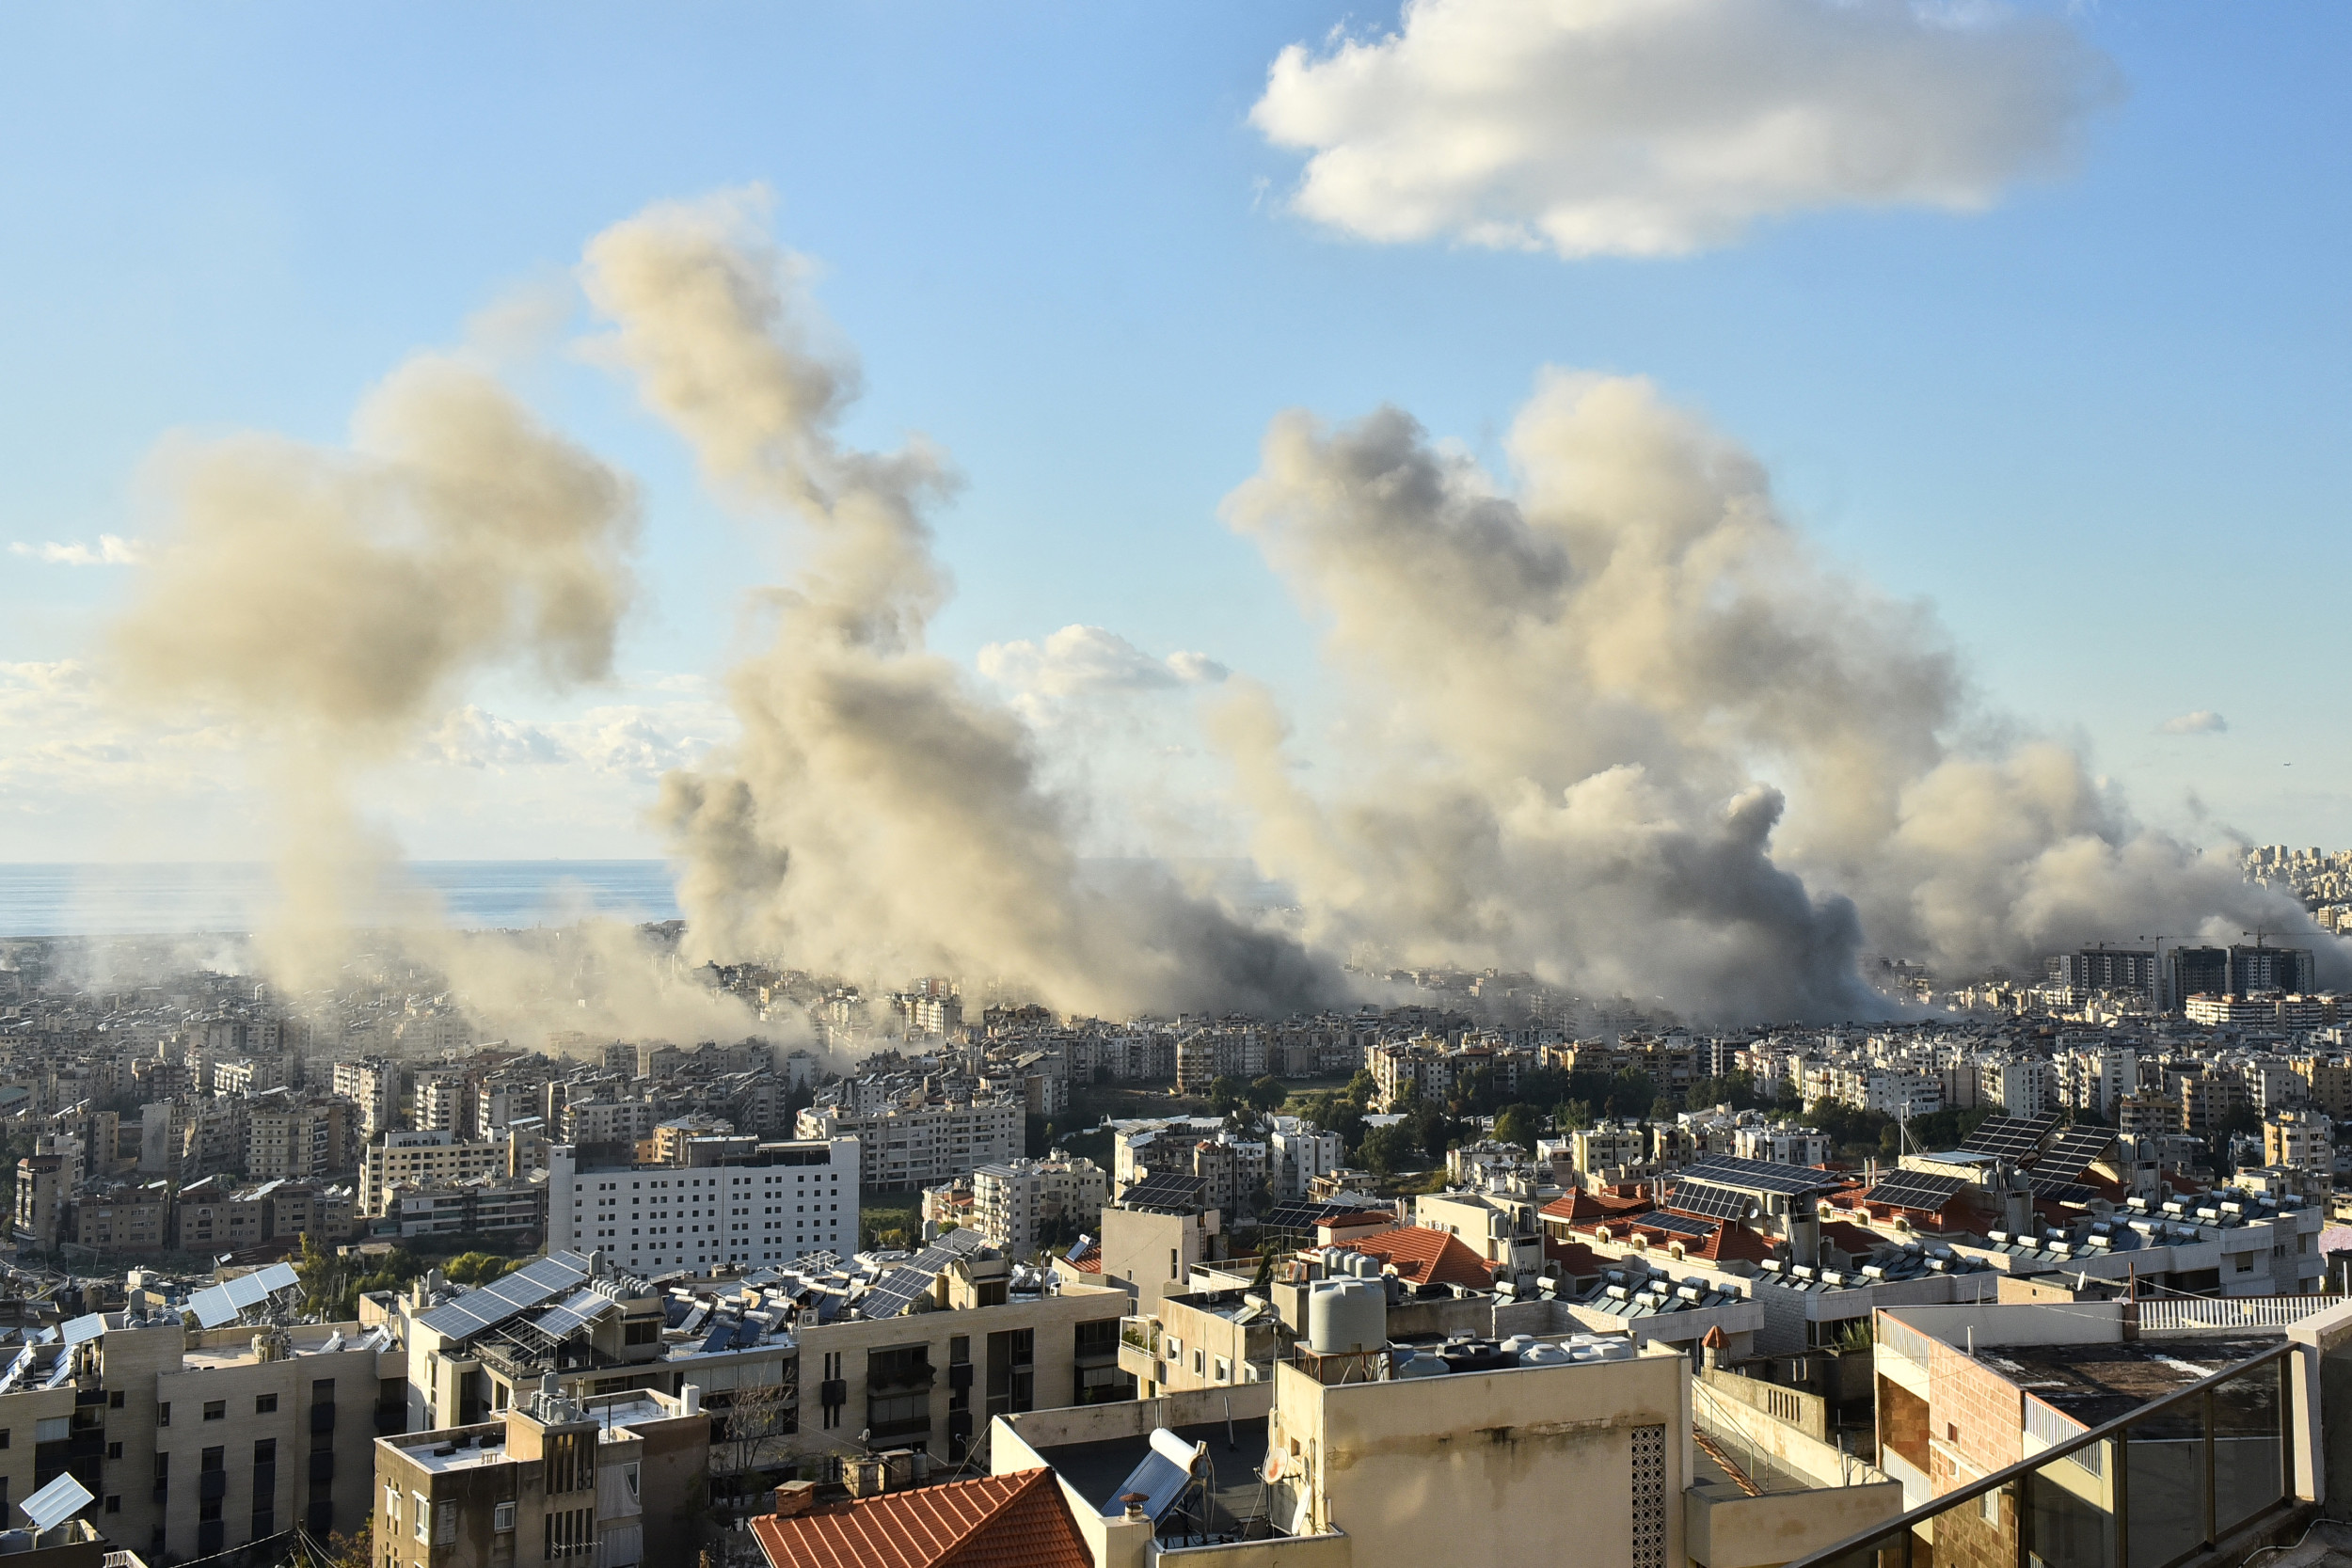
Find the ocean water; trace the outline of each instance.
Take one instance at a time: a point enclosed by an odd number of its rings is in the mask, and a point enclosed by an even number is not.
[[[0,863],[0,937],[241,932],[267,918],[278,898],[271,867],[249,863]],[[461,928],[521,927],[563,922],[586,911],[637,922],[678,918],[674,884],[665,862],[639,861],[414,862],[401,868],[407,879],[437,895],[452,925]]]

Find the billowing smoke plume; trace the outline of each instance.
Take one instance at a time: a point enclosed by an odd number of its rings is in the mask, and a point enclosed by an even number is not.
[[[1592,990],[1659,997],[1705,1015],[1841,1017],[1880,1009],[1854,979],[1858,949],[1927,956],[1961,974],[2096,939],[2312,927],[2295,902],[2242,883],[2233,865],[2138,828],[2064,748],[2039,742],[1979,753],[1952,741],[1970,718],[1952,657],[1922,611],[1823,569],[1776,513],[1758,464],[1635,380],[1549,374],[1511,431],[1508,486],[1389,409],[1335,432],[1291,414],[1269,430],[1261,472],[1230,498],[1227,514],[1328,626],[1327,657],[1356,703],[1348,790],[1316,800],[1293,780],[1281,719],[1263,693],[1235,698],[1216,723],[1257,818],[1260,863],[1298,888],[1313,942],[1404,961],[1496,963]]]
[[[349,451],[327,450],[257,433],[168,452],[158,467],[167,512],[161,543],[132,607],[113,629],[111,669],[117,692],[148,708],[194,704],[222,715],[257,755],[257,770],[276,800],[285,905],[262,936],[265,962],[284,981],[302,989],[332,980],[363,918],[430,932],[439,925],[431,897],[400,882],[392,847],[359,819],[352,800],[358,776],[404,750],[467,676],[492,666],[526,666],[558,687],[606,676],[632,582],[625,559],[637,521],[633,487],[595,457],[546,429],[494,378],[452,357],[420,356],[400,368],[361,404]]]
[[[1012,711],[980,698],[960,668],[925,650],[925,628],[949,587],[933,556],[926,511],[954,483],[942,455],[918,440],[892,453],[858,451],[839,441],[836,425],[857,385],[853,366],[818,353],[787,261],[760,233],[751,203],[722,200],[655,208],[599,235],[587,249],[583,277],[592,303],[615,325],[608,349],[636,375],[645,404],[685,436],[712,483],[739,500],[795,519],[806,558],[791,587],[773,595],[773,641],[731,676],[742,741],[718,767],[670,776],[659,809],[685,866],[678,894],[697,943],[718,957],[785,954],[795,963],[870,980],[945,973],[1025,990],[1067,1008],[1101,1012],[1217,1006],[1286,1010],[1327,992],[1327,972],[1291,941],[1251,928],[1152,871],[1126,872],[1111,886],[1079,863],[1068,807],[1040,784],[1030,734]]]

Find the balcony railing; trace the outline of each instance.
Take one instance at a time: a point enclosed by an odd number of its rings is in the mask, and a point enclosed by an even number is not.
[[[2286,1342],[2034,1454],[2031,1458],[1949,1491],[1882,1526],[1789,1563],[1787,1568],[1929,1568],[1929,1564],[2014,1562],[2020,1568],[2169,1568],[2292,1503],[2292,1371],[2297,1346]]]
[[[1158,1351],[1159,1326],[1156,1319],[1146,1317],[1125,1317],[1120,1320],[1120,1338],[1123,1343],[1154,1354]]]

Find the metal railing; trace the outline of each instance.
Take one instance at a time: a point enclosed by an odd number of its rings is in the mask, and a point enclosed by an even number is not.
[[[2321,1293],[2280,1296],[2142,1299],[2137,1303],[2137,1325],[2141,1333],[2223,1328],[2284,1328],[2344,1303],[2347,1297]]]
[[[1791,1562],[1787,1568],[1926,1568],[2013,1561],[2020,1568],[2169,1568],[2292,1502],[2293,1449],[2291,1373],[2297,1346],[2284,1342],[2003,1469],[1952,1489],[1893,1520]]]

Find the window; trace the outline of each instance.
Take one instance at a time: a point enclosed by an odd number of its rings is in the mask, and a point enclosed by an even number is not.
[[[104,1500],[103,1511],[107,1513],[119,1513],[121,1500],[119,1495],[108,1495]]]
[[[109,1392],[108,1404],[109,1408],[118,1409],[125,1408],[125,1392],[121,1390],[114,1390]]]
[[[171,1405],[169,1402],[161,1402],[158,1405],[157,1423],[158,1427],[168,1427],[170,1423]]]
[[[398,1520],[400,1493],[396,1485],[388,1482],[385,1487],[385,1513],[388,1521],[396,1526]]]
[[[221,1520],[223,1516],[222,1500],[217,1498],[199,1500],[199,1522],[214,1522]]]
[[[267,1414],[277,1412],[278,1405],[278,1396],[275,1392],[257,1395],[255,1399],[255,1414]]]
[[[203,1402],[201,1419],[208,1422],[224,1419],[226,1412],[226,1400]]]
[[[119,1441],[115,1441],[108,1444],[106,1449],[106,1459],[111,1460],[120,1460],[123,1456],[123,1443]]]
[[[497,1502],[494,1507],[494,1531],[501,1533],[512,1532],[516,1527],[516,1503],[511,1501]]]
[[[1980,1515],[1984,1522],[1996,1528],[2000,1525],[2000,1491],[1996,1489],[1983,1495],[1979,1499]]]
[[[334,1380],[330,1378],[316,1380],[311,1386],[313,1406],[334,1403]]]
[[[413,1537],[420,1542],[430,1542],[430,1503],[423,1494],[412,1494],[413,1503]]]
[[[276,1439],[263,1439],[254,1442],[253,1462],[256,1467],[274,1465],[276,1455]]]
[[[201,1449],[199,1469],[204,1472],[217,1472],[225,1469],[225,1447],[215,1447]]]
[[[459,1510],[455,1504],[445,1501],[437,1513],[435,1539],[437,1544],[452,1544],[457,1540]]]

